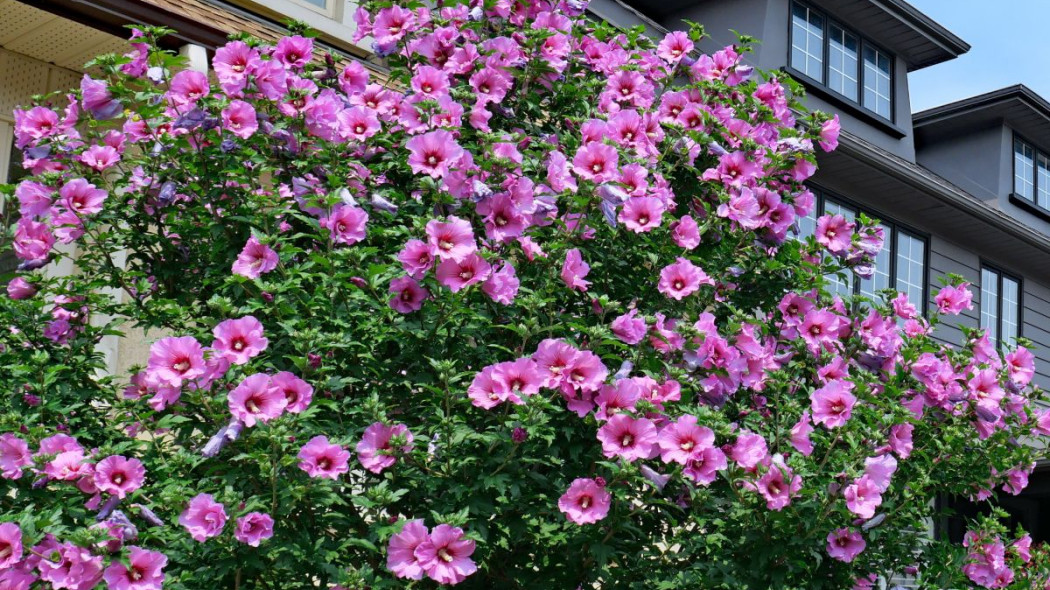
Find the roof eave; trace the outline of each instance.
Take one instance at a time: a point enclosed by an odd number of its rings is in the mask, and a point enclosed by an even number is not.
[[[871,0],[871,2],[906,25],[941,50],[941,54],[935,58],[909,63],[909,71],[914,71],[951,60],[968,52],[972,48],[969,44],[946,28],[904,0]]]
[[[847,132],[842,132],[838,149],[855,159],[876,168],[893,177],[961,211],[1045,253],[1050,254],[1050,237],[1026,225],[1018,223],[1016,219],[976,198],[942,177],[920,166],[905,161]]]

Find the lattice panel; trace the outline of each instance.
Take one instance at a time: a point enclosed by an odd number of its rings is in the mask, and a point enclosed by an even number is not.
[[[58,67],[51,67],[49,73],[48,92],[59,91],[66,91],[79,87],[82,74]]]
[[[31,95],[45,93],[48,89],[49,74],[51,66],[42,62],[11,52],[0,50],[0,118],[12,121],[11,114],[16,106],[27,104]]]

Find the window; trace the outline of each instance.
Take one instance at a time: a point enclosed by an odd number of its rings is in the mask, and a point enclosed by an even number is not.
[[[888,55],[866,44],[864,51],[864,95],[863,106],[881,116],[887,119],[891,117],[891,67]]]
[[[1020,138],[1014,137],[1014,148],[1013,171],[1014,176],[1013,189],[1013,196],[1045,210],[1050,210],[1050,155],[1036,149],[1030,144]]]
[[[925,311],[927,275],[926,268],[927,239],[915,232],[888,221],[878,223],[884,230],[883,248],[876,256],[874,262],[874,275],[869,279],[860,279],[851,273],[843,279],[833,275],[828,277],[828,288],[831,293],[842,296],[854,294],[875,297],[881,290],[892,288],[907,295],[910,301],[921,311]],[[870,217],[878,217],[824,191],[810,187],[817,198],[817,203],[812,214],[799,220],[799,237],[811,236],[815,231],[815,221],[818,216],[838,214],[853,222],[862,211]]]
[[[829,24],[829,71],[828,86],[836,92],[856,102],[858,94],[858,51],[859,43],[857,38],[834,24]]]
[[[1019,335],[1020,317],[1020,281],[992,267],[983,266],[981,273],[980,326],[988,331],[990,341],[995,342],[1000,348],[1013,345]]]
[[[824,26],[823,16],[807,7],[795,2],[792,8],[792,65],[800,71],[816,80],[823,82]]]
[[[852,103],[886,120],[893,121],[893,57],[869,41],[851,32],[843,26],[805,4],[797,1],[791,3],[791,48],[789,60],[792,69]]]

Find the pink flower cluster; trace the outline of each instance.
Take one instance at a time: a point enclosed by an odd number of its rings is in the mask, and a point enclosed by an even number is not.
[[[412,520],[405,522],[400,532],[391,537],[387,552],[387,566],[396,577],[419,581],[425,576],[441,584],[453,585],[461,582],[477,570],[477,565],[469,558],[475,552],[475,541],[465,538],[463,529],[446,524],[438,525],[429,531],[422,520]]]

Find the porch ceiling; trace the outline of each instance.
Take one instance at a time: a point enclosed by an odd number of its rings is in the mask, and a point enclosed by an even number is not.
[[[64,68],[83,72],[85,62],[95,56],[108,53],[126,53],[129,49],[126,40],[15,0],[0,0],[0,48]]]

